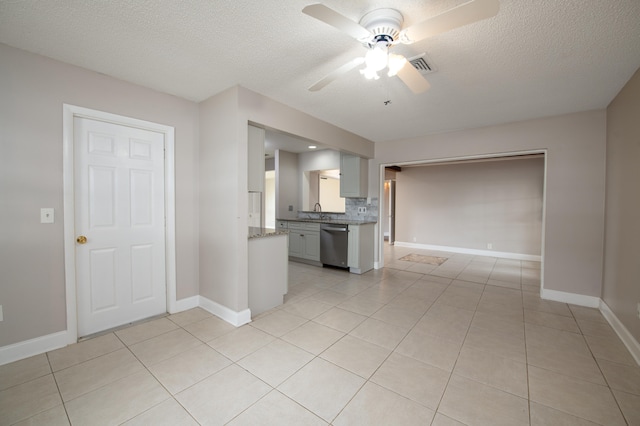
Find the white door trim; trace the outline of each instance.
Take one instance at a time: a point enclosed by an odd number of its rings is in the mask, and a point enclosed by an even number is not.
[[[167,307],[167,311],[171,313],[176,312],[176,259],[175,216],[175,190],[174,139],[175,131],[173,127],[72,105],[63,104],[63,193],[65,278],[67,325],[67,335],[69,344],[77,342],[78,337],[77,316],[75,246],[74,169],[74,136],[73,127],[74,117],[81,117],[158,132],[165,135],[165,158],[164,162],[165,172],[165,239]]]

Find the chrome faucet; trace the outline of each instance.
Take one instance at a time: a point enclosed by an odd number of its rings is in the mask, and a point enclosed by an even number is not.
[[[313,212],[319,212],[320,214],[320,219],[324,218],[323,217],[322,210],[320,203],[316,202],[314,206]]]

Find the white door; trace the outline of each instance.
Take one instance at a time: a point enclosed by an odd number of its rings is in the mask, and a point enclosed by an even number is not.
[[[78,335],[83,336],[166,312],[164,181],[164,135],[160,133],[83,118],[74,117],[74,190],[75,196],[76,266]]]

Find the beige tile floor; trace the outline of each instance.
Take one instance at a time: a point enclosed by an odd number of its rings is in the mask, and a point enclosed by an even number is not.
[[[140,425],[194,425],[198,424],[265,425],[610,425],[640,425],[640,368],[597,310],[542,300],[538,297],[540,269],[539,263],[393,247],[386,247],[387,267],[361,276],[294,263],[290,264],[290,291],[283,306],[254,318],[253,322],[237,329],[199,308],[167,316],[96,337],[71,346],[0,367],[0,425],[90,425],[113,424]],[[410,253],[447,257],[447,261],[439,266],[397,260]]]

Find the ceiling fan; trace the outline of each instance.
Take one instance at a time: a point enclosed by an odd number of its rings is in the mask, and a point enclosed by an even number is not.
[[[365,68],[360,71],[367,79],[379,79],[378,72],[388,69],[387,76],[397,75],[407,87],[417,94],[426,91],[431,85],[409,62],[404,56],[389,51],[395,44],[410,44],[435,35],[481,20],[495,16],[499,9],[499,0],[472,0],[421,22],[403,29],[403,16],[398,10],[387,8],[376,9],[364,15],[358,23],[322,4],[314,4],[304,7],[302,12],[314,18],[326,23],[347,34],[363,44],[367,51],[365,56],[355,58],[330,73],[310,87],[309,91],[318,91],[342,75],[360,65],[365,64]]]

